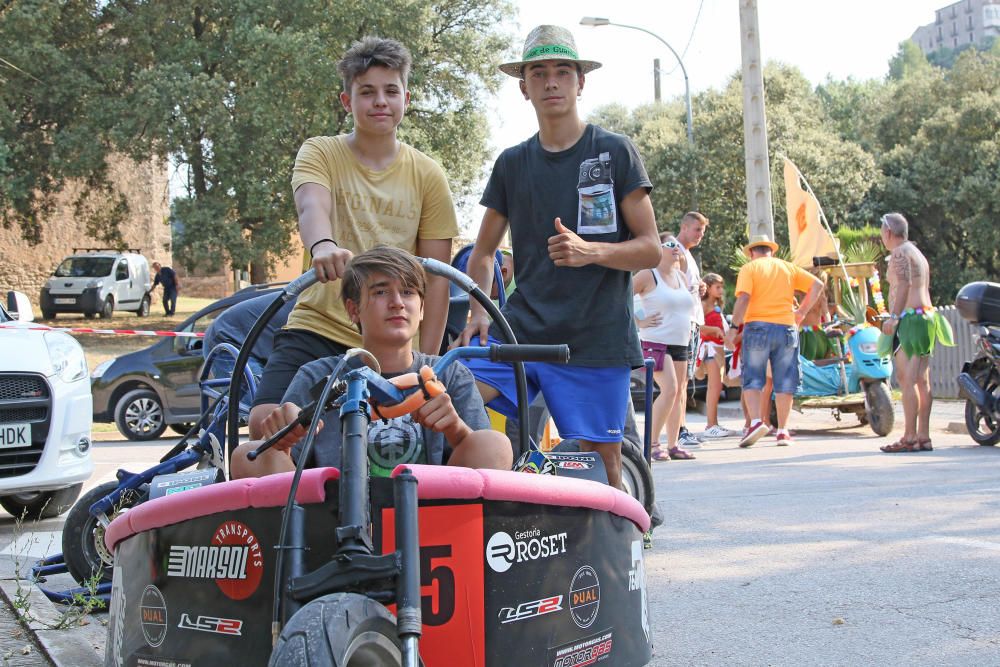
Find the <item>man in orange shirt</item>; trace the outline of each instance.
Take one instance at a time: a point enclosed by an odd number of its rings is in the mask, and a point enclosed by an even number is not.
[[[772,256],[779,246],[765,236],[754,236],[743,250],[751,260],[740,269],[735,287],[736,297],[731,328],[727,334],[727,343],[733,344],[737,327],[744,325],[742,343],[742,388],[751,415],[759,415],[768,362],[771,366],[778,420],[777,445],[784,446],[793,443],[786,426],[794,394],[800,382],[798,326],[822,291],[822,282],[816,277],[791,263]],[[750,447],[769,430],[759,418],[754,418],[739,447]],[[795,309],[794,291],[804,292],[805,297]]]

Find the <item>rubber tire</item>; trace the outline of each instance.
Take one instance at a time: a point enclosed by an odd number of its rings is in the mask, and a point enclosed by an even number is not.
[[[973,441],[982,446],[993,446],[1000,442],[1000,419],[983,414],[972,401],[967,401],[965,409],[965,423],[968,432]],[[972,372],[974,380],[987,394],[997,397],[1000,393],[1000,376],[988,358],[982,357],[975,362]],[[992,430],[984,431],[980,430],[980,420],[985,421],[983,425]],[[992,427],[988,426],[990,422],[994,423]]]
[[[647,513],[652,513],[655,496],[653,490],[653,481],[650,468],[643,455],[642,448],[627,439],[622,442],[622,482],[625,487],[626,492],[642,504]]]
[[[91,319],[95,318],[97,314],[94,312],[84,312],[83,315],[85,319]]]
[[[113,316],[114,310],[114,301],[113,297],[109,295],[105,300],[99,314],[102,319],[109,319]]]
[[[52,320],[56,318],[56,313],[52,311],[47,311],[43,310],[41,313],[43,320]]]
[[[894,413],[891,393],[886,382],[875,382],[865,386],[865,410],[868,422],[873,432],[880,436],[886,436],[892,432],[894,425]]]
[[[0,497],[0,506],[16,518],[32,521],[55,517],[70,509],[80,494],[83,484],[79,483],[65,488],[53,491],[44,491],[4,496]]]
[[[114,413],[115,423],[120,433],[129,440],[136,441],[146,441],[155,439],[160,437],[166,429],[167,425],[164,419],[164,413],[162,404],[157,394],[149,389],[137,389],[125,394],[116,405]],[[152,430],[145,432],[135,432],[129,429],[126,423],[126,411],[130,405],[141,400],[150,400],[155,402],[159,415],[159,424]]]
[[[134,312],[140,318],[149,316],[150,306],[150,301],[149,297],[143,297],[139,308]]]
[[[324,596],[310,602],[293,615],[282,631],[268,663],[269,667],[335,667],[393,665],[401,665],[401,649],[394,618],[384,606],[364,596],[351,593],[339,593]]]
[[[168,424],[168,428],[172,431],[178,435],[183,436],[187,434],[190,429],[194,426],[193,422],[190,423]],[[197,437],[197,432],[194,436]]]
[[[62,539],[62,552],[65,564],[71,576],[83,586],[88,585],[96,572],[103,570],[100,582],[108,582],[112,581],[113,563],[104,563],[94,544],[94,532],[98,527],[98,520],[90,514],[89,509],[98,500],[114,491],[120,484],[116,481],[109,481],[92,489],[79,498],[67,515],[63,528]],[[134,507],[145,501],[148,495],[134,492],[129,496],[124,497],[117,507],[117,513],[124,509]]]

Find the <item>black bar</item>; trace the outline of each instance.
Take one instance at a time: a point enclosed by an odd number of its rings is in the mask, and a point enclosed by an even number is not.
[[[644,397],[644,453],[647,463],[651,464],[652,432],[653,375],[655,363],[653,359],[644,359],[645,374]]]
[[[297,503],[293,503],[290,508],[288,546],[284,548],[288,550],[286,565],[287,576],[283,578],[284,582],[289,583],[306,573],[305,560],[305,509]],[[296,612],[301,608],[302,604],[287,594],[282,598],[282,615],[283,623],[287,623]]]
[[[407,469],[394,479],[395,519],[396,545],[401,557],[402,567],[401,574],[397,581],[397,630],[401,641],[408,637],[417,637],[421,635],[420,561],[418,521],[417,478]]]
[[[263,442],[254,450],[247,453],[247,459],[252,462],[263,453],[269,449],[298,425],[308,426],[311,421],[315,411],[316,405],[315,400],[302,409],[298,417],[292,422],[288,424]]]
[[[536,362],[567,363],[570,357],[569,346],[564,344],[556,345],[510,344],[492,345],[490,347],[490,360],[496,362],[532,361]]]
[[[370,543],[362,536],[367,536],[369,523],[369,464],[367,446],[368,419],[361,411],[357,410],[341,416],[343,437],[342,450],[342,467],[339,485],[338,533],[341,537],[337,553],[371,553]]]

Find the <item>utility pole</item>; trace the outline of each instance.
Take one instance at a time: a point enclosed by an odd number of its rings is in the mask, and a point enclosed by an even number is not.
[[[745,147],[746,191],[747,195],[749,230],[750,236],[764,235],[773,240],[774,234],[770,180],[770,164],[769,159],[759,32],[756,0],[740,0],[740,16]]]
[[[653,62],[654,80],[654,101],[658,104],[661,100],[660,66],[660,58],[655,58]]]

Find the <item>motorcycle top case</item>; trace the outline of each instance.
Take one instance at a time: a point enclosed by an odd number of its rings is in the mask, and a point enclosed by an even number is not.
[[[967,284],[957,294],[955,305],[960,314],[965,320],[978,324],[1000,324],[1000,284],[981,281]]]

